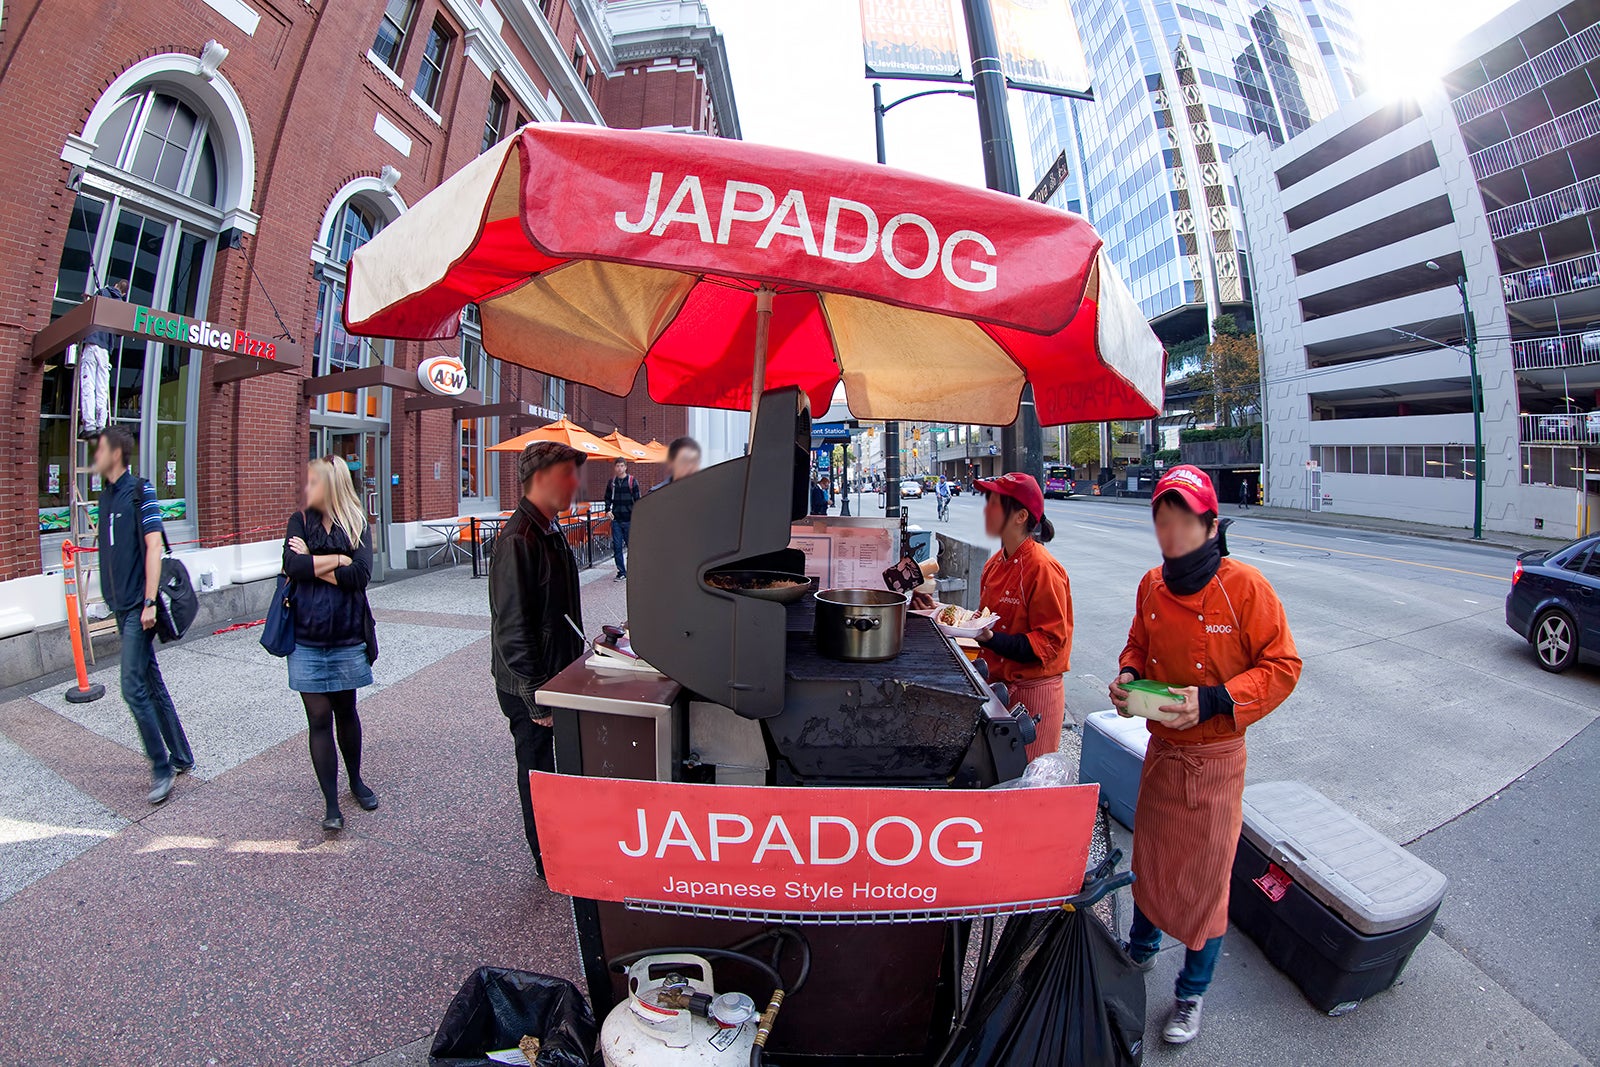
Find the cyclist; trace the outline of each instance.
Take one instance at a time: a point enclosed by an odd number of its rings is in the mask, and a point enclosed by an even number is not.
[[[951,495],[949,484],[943,476],[939,476],[936,487],[937,515],[939,521],[949,521],[949,510]]]

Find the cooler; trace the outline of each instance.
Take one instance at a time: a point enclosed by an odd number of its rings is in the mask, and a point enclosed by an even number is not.
[[[1252,784],[1244,790],[1242,835],[1232,870],[1229,912],[1232,922],[1256,942],[1270,961],[1294,981],[1313,1005],[1331,1015],[1344,1014],[1372,995],[1392,986],[1433,923],[1445,890],[1446,877],[1306,784],[1285,781]]]
[[[1125,718],[1112,709],[1089,714],[1084,722],[1079,774],[1080,783],[1096,782],[1100,785],[1102,802],[1112,817],[1129,829],[1133,828],[1142,767],[1149,736],[1145,719],[1138,717]]]

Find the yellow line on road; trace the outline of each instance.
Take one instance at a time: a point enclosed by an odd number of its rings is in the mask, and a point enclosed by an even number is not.
[[[1333,547],[1309,545],[1271,539],[1252,534],[1240,534],[1245,538],[1265,543],[1288,547],[1295,547],[1312,551],[1343,555],[1447,572],[1499,581],[1509,581],[1509,577],[1504,575],[1491,575],[1440,565],[1352,551]],[[1127,524],[1145,526],[1149,525],[1135,520],[1097,514],[1095,518]]]

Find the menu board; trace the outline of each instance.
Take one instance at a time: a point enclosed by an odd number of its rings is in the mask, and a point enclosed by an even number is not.
[[[861,526],[819,521],[797,524],[792,527],[790,547],[805,553],[805,576],[817,578],[819,588],[884,588],[883,571],[897,562],[894,532],[887,526]]]

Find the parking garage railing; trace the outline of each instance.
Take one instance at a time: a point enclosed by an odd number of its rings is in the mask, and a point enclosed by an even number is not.
[[[1480,180],[1504,172],[1600,134],[1600,99],[1588,103],[1531,129],[1471,154],[1470,159],[1475,173]]]
[[[1492,237],[1500,239],[1570,218],[1600,211],[1600,174],[1531,199],[1513,204],[1489,213],[1487,217]]]
[[[1549,369],[1600,364],[1600,324],[1595,324],[1581,333],[1561,334],[1553,336],[1512,341],[1511,348],[1514,367],[1520,370]]]
[[[1574,258],[1503,275],[1502,280],[1505,300],[1518,301],[1545,298],[1600,286],[1600,258],[1591,253]]]
[[[1582,65],[1600,57],[1600,22],[1582,30],[1493,80],[1464,94],[1451,103],[1458,123],[1466,123],[1531,92]]]

